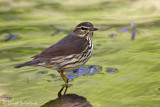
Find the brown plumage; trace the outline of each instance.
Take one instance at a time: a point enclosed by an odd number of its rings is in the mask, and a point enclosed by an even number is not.
[[[14,68],[20,68],[26,66],[41,66],[53,69],[58,71],[61,75],[66,84],[67,85],[68,85],[67,81],[68,79],[63,73],[63,72],[70,71],[77,69],[85,63],[86,63],[91,56],[93,51],[93,46],[92,41],[93,31],[97,30],[97,28],[94,28],[92,24],[88,22],[83,22],[76,26],[76,27],[72,34],[70,34],[55,44],[46,49],[42,52],[41,53],[34,56],[31,58],[35,58],[33,60],[19,65]]]
[[[33,58],[46,57],[51,58],[49,57],[63,56],[73,54],[77,54],[83,51],[88,44],[86,39],[84,38],[78,37],[80,36],[76,36],[73,34],[71,34],[67,36],[61,40],[57,43],[48,48],[41,53],[32,57]]]

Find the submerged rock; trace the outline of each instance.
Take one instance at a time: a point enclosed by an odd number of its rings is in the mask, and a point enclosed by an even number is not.
[[[118,71],[118,69],[116,68],[109,67],[105,69],[106,72],[111,73],[117,73]]]

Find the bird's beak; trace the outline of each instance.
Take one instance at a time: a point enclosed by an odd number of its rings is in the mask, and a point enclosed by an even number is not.
[[[91,27],[90,30],[91,31],[95,31],[99,29],[97,28]]]

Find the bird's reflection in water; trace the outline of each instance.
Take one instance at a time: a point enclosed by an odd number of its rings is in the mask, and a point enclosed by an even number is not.
[[[86,98],[75,94],[65,94],[67,90],[67,87],[66,87],[63,95],[61,94],[64,88],[64,85],[58,93],[58,98],[57,98],[54,100],[52,100],[48,102],[41,106],[42,107],[93,107],[87,100]]]

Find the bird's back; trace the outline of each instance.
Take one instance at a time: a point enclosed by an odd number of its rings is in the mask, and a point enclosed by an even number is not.
[[[82,37],[77,36],[73,33],[65,37],[55,44],[46,49],[42,52],[39,54],[32,57],[33,58],[51,58],[59,56],[64,56],[74,54],[80,53],[85,49],[88,44],[88,41],[84,38],[80,38]]]

